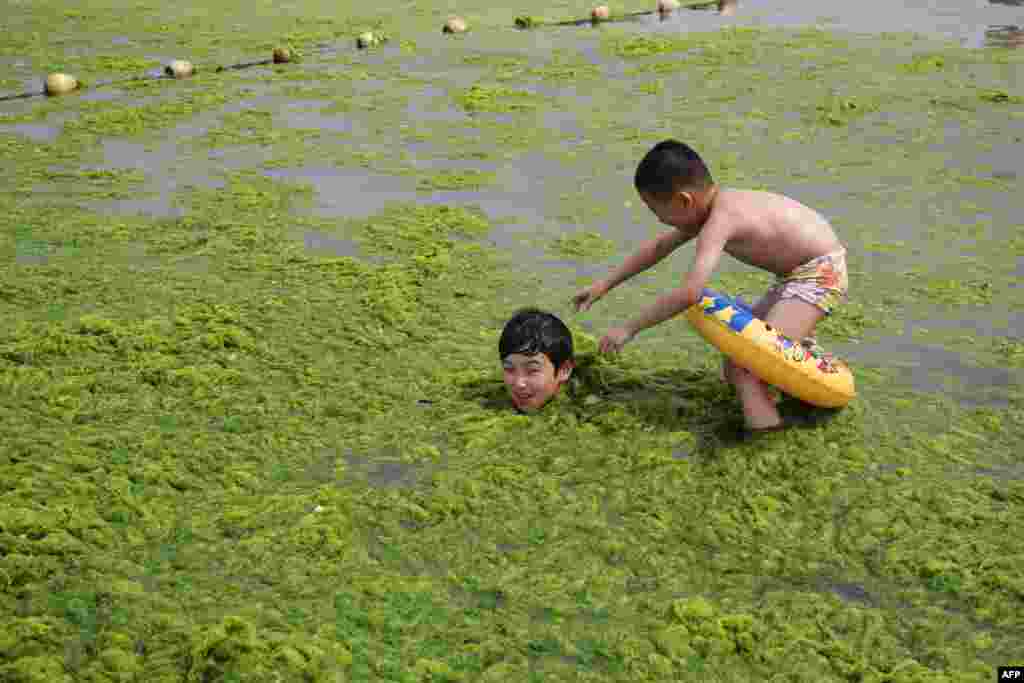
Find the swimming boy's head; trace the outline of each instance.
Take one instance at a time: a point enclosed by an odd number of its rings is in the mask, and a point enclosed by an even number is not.
[[[515,407],[522,412],[532,412],[540,409],[555,395],[571,375],[574,366],[572,336],[569,330],[561,320],[554,315],[533,308],[519,310],[506,324],[499,341],[499,354],[503,367],[504,380]]]
[[[699,155],[685,143],[670,139],[657,144],[647,153],[638,166],[635,176],[635,186],[642,199],[662,223],[681,229],[686,229],[701,226],[707,217],[709,204],[716,188],[710,173]]]

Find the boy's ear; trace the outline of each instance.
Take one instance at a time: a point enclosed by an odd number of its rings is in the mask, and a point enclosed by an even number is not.
[[[681,190],[676,191],[676,197],[677,201],[681,202],[684,208],[690,208],[694,203],[695,199],[692,192]]]
[[[575,366],[574,362],[571,360],[565,360],[558,369],[556,375],[557,382],[564,383],[569,379]]]

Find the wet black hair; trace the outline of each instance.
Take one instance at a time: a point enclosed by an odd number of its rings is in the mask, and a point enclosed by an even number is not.
[[[506,324],[501,335],[498,348],[500,360],[504,360],[508,355],[518,353],[526,355],[546,354],[557,371],[566,360],[573,360],[573,345],[571,333],[565,324],[555,315],[533,308],[526,308],[518,310]]]
[[[704,190],[714,183],[709,171],[697,152],[687,145],[674,139],[668,139],[657,144],[647,153],[638,165],[634,180],[637,191],[659,197],[665,197],[678,190]]]

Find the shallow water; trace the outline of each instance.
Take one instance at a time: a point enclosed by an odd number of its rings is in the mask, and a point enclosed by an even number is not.
[[[1024,22],[1024,14],[1019,5],[982,0],[959,2],[955,0],[916,0],[895,4],[879,0],[856,2],[797,0],[781,4],[765,0],[740,0],[736,15],[722,18],[714,12],[679,11],[663,21],[654,16],[644,18],[644,24],[668,31],[676,30],[681,26],[691,30],[713,30],[723,25],[789,27],[819,25],[832,29],[862,33],[909,32],[938,36],[952,40],[965,47],[974,48],[1002,46],[1008,42],[1019,46],[1019,32],[1016,39],[1000,28],[1010,26],[1018,29]]]
[[[327,216],[339,217],[364,218],[376,213],[392,202],[417,198],[415,180],[368,172],[362,169],[331,168],[269,170],[265,173],[270,177],[302,181],[313,185],[317,194],[317,211]]]
[[[853,363],[876,367],[897,368],[900,381],[908,383],[915,391],[940,393],[970,406],[979,405],[1006,406],[1010,387],[1024,387],[1024,371],[1017,369],[982,367],[965,364],[959,353],[947,350],[940,346],[915,343],[904,338],[889,337],[876,344],[836,345],[836,353]]]
[[[52,142],[60,133],[60,127],[51,125],[41,124],[20,124],[0,126],[0,132],[13,133],[24,135],[32,139],[47,142]]]

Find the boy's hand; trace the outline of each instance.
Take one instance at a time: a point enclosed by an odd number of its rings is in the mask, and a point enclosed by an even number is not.
[[[581,311],[586,311],[606,294],[607,290],[602,281],[598,281],[578,293],[572,298],[571,302],[577,312]]]
[[[618,327],[611,330],[600,340],[599,345],[600,352],[605,353],[617,353],[621,351],[625,344],[632,340],[635,334],[628,329],[623,327]]]

